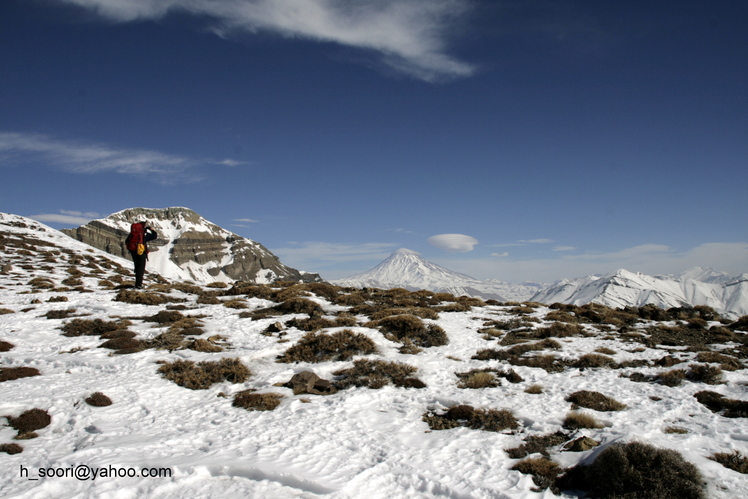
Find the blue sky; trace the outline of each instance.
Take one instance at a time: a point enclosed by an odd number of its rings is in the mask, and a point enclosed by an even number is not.
[[[398,247],[407,247],[444,266],[483,279],[550,281],[625,268],[648,273],[677,273],[697,264],[736,274],[748,271],[748,1],[652,1],[534,0],[3,0],[0,4],[0,172],[3,176],[0,211],[32,217],[58,228],[75,226],[129,207],[187,206],[219,225],[264,244],[289,265],[333,279],[370,269]]]

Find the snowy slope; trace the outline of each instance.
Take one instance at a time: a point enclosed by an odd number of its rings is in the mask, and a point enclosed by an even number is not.
[[[589,276],[572,280],[562,280],[532,297],[533,301],[550,304],[558,302],[579,305],[592,302],[618,308],[651,304],[664,308],[703,305],[709,306],[721,313],[736,317],[748,314],[748,274],[728,278],[725,274],[708,269],[695,268],[685,272],[679,277],[660,276],[655,277],[644,274],[630,272],[622,269],[603,276]]]
[[[459,296],[463,295],[503,301],[525,301],[544,285],[531,284],[517,285],[495,280],[482,281],[460,273],[452,271],[428,261],[412,250],[400,248],[370,271],[333,281],[337,285],[361,288],[365,287],[384,288],[401,287],[410,290],[424,289],[436,292],[445,292]]]
[[[467,312],[439,312],[438,319],[426,321],[444,328],[450,343],[411,355],[398,352],[401,345],[388,340],[379,330],[364,326],[370,318],[362,316],[352,330],[370,337],[380,351],[368,358],[409,363],[427,386],[421,389],[386,386],[380,389],[349,388],[332,395],[297,395],[278,384],[309,368],[328,380],[335,371],[352,366],[352,361],[282,364],[275,359],[306,334],[292,326],[281,335],[262,334],[269,324],[307,316],[297,313],[258,319],[241,318],[236,308],[198,303],[197,295],[158,285],[150,291],[160,290],[183,314],[202,321],[202,339],[222,335],[227,349],[216,353],[146,349],[132,354],[113,355],[97,336],[64,337],[59,328],[75,319],[130,322],[122,325],[145,341],[163,333],[168,326],[147,320],[167,307],[113,301],[116,291],[102,287],[102,281],[129,279],[127,262],[87,246],[31,220],[0,213],[0,340],[13,346],[0,353],[0,368],[29,367],[38,369],[41,375],[0,382],[0,414],[16,417],[33,407],[49,412],[51,423],[30,440],[14,440],[15,430],[0,426],[0,445],[14,443],[24,448],[19,454],[0,453],[0,497],[24,499],[155,498],[382,498],[538,499],[556,497],[549,491],[535,492],[532,477],[511,469],[519,460],[510,458],[504,449],[518,447],[526,438],[562,431],[561,424],[571,405],[565,397],[578,390],[597,390],[627,405],[625,410],[610,413],[587,410],[605,426],[569,432],[568,440],[586,435],[602,443],[597,450],[564,453],[559,445],[549,449],[550,457],[563,468],[594,459],[596,452],[615,442],[640,441],[679,452],[703,474],[710,499],[748,497],[748,479],[709,459],[713,453],[748,452],[748,418],[724,418],[698,403],[693,395],[700,390],[714,390],[730,398],[746,400],[747,369],[724,372],[725,384],[710,385],[686,380],[679,388],[621,378],[636,371],[649,375],[669,369],[652,366],[619,369],[569,368],[555,374],[536,367],[511,366],[524,380],[481,389],[458,388],[456,373],[485,368],[509,369],[505,361],[472,359],[481,348],[505,348],[480,331],[486,321],[516,321],[512,306],[479,306]],[[570,360],[605,346],[617,362],[658,359],[669,354],[691,363],[697,354],[682,347],[652,348],[641,343],[617,342],[612,333],[584,324],[586,335],[560,338],[557,356]],[[157,372],[161,361],[213,361],[236,357],[253,372],[243,383],[220,382],[205,390],[189,390],[162,378]],[[431,430],[421,417],[427,410],[440,411],[457,404],[512,411],[521,425],[516,431],[493,432],[469,429]],[[231,405],[234,394],[246,389],[283,394],[280,405],[273,411],[252,412]],[[97,469],[98,479],[40,476],[84,467]],[[349,308],[316,295],[306,297],[322,306],[328,318]],[[111,397],[113,406],[93,408],[82,400],[97,390]],[[524,317],[535,320],[529,328],[547,327],[548,307],[538,307]],[[269,306],[272,301],[244,297],[247,311]],[[169,470],[169,476],[142,477],[144,470]],[[532,385],[542,385],[542,394],[531,394],[524,391]],[[73,310],[73,316],[61,319],[52,314]],[[737,343],[725,343],[718,348],[733,349]],[[637,324],[643,333],[653,323]],[[67,281],[74,274],[81,284]],[[664,431],[676,426],[680,433]],[[53,287],[40,286],[47,279]]]

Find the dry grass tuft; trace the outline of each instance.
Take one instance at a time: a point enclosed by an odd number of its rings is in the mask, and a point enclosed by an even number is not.
[[[697,468],[683,459],[678,452],[668,449],[660,449],[647,444],[634,442],[626,444],[612,444],[597,455],[595,461],[588,466],[575,466],[555,483],[562,489],[578,489],[586,491],[591,497],[606,497],[664,499],[702,499],[706,497],[703,478]]]
[[[598,392],[592,391],[583,390],[572,393],[565,399],[579,406],[599,411],[619,411],[625,409],[626,405],[617,401]]]
[[[562,424],[564,428],[572,430],[587,428],[591,429],[602,428],[603,426],[595,417],[586,413],[575,411],[570,411],[566,416]]]
[[[567,441],[569,435],[560,431],[555,433],[541,436],[528,436],[525,440],[523,444],[515,448],[505,449],[509,457],[513,459],[520,459],[532,454],[539,453],[547,457],[549,457],[548,448],[560,445]]]
[[[4,444],[0,444],[0,452],[6,453],[11,455],[20,453],[23,451],[23,447],[15,443],[6,443]]]
[[[107,396],[101,392],[95,392],[85,399],[85,402],[89,405],[96,407],[103,407],[108,406],[113,404],[112,400]]]
[[[26,433],[30,433],[36,430],[47,427],[51,422],[51,416],[44,410],[36,408],[35,409],[27,410],[17,417],[5,416],[8,420],[8,425],[18,431],[19,435]]]
[[[39,370],[35,368],[22,366],[18,367],[0,368],[0,382],[4,382],[27,377],[37,376],[41,374]]]
[[[105,333],[122,329],[122,324],[117,322],[109,321],[105,321],[101,319],[94,319],[92,320],[75,318],[64,324],[60,329],[64,331],[63,336],[69,337],[88,336],[99,336]]]
[[[121,289],[115,297],[114,300],[131,304],[156,305],[161,305],[171,301],[162,295],[157,293],[143,291],[139,291],[128,289]]]
[[[456,373],[460,380],[458,384],[458,388],[474,389],[491,388],[501,386],[500,382],[492,372],[482,371],[472,371],[467,373]]]
[[[426,386],[419,380],[411,376],[418,369],[413,366],[396,362],[390,362],[379,360],[360,359],[355,361],[353,367],[337,371],[332,374],[342,378],[334,382],[335,388],[344,389],[354,386],[359,387],[364,386],[374,389],[378,389],[391,383],[400,387],[422,388]]]
[[[543,389],[542,385],[537,384],[533,384],[533,385],[527,387],[524,391],[525,393],[532,394],[541,394],[543,393]]]
[[[282,355],[278,357],[277,362],[285,363],[296,362],[306,362],[343,361],[351,359],[355,355],[364,355],[376,353],[377,348],[374,342],[367,336],[361,333],[356,333],[347,329],[330,334],[311,332],[306,334],[298,343],[287,350]]]
[[[243,383],[252,373],[236,358],[225,358],[218,361],[205,361],[196,363],[186,360],[180,360],[170,363],[165,363],[157,370],[164,377],[183,387],[195,390],[200,389],[206,389],[216,383],[227,381],[233,383]]]
[[[238,392],[234,397],[232,404],[232,406],[242,408],[251,411],[270,411],[275,409],[280,403],[283,395],[276,393],[254,393],[251,389]]]
[[[713,412],[718,413],[725,417],[732,418],[739,418],[748,417],[748,401],[745,401],[727,398],[717,392],[709,391],[701,391],[694,394],[695,398]]]
[[[725,467],[734,471],[744,474],[748,474],[748,458],[737,450],[736,450],[731,453],[716,453],[709,458],[719,463]]]
[[[378,321],[376,325],[387,337],[403,343],[405,339],[409,339],[414,345],[425,348],[435,346],[446,345],[449,341],[447,335],[441,327],[433,324],[425,325],[420,318],[409,314],[386,317]]]
[[[503,409],[499,410],[493,409],[476,409],[468,405],[458,405],[450,408],[446,413],[439,415],[429,411],[422,416],[422,420],[426,422],[432,430],[441,430],[454,428],[460,426],[487,431],[491,431],[498,432],[509,429],[513,430],[518,428],[519,424],[511,411]]]
[[[0,341],[0,352],[6,352],[11,350],[14,346],[13,344],[5,341]]]
[[[222,347],[211,342],[205,339],[197,338],[192,343],[187,346],[188,349],[201,352],[215,353],[223,351]]]
[[[663,432],[667,434],[686,434],[690,432],[687,429],[679,427],[673,426],[669,426],[664,429]]]
[[[707,351],[709,352],[698,352],[696,359],[698,362],[709,363],[718,363],[721,369],[727,371],[733,371],[745,368],[744,364],[734,357],[715,352]]]
[[[514,465],[511,469],[516,470],[524,474],[528,474],[532,475],[534,484],[538,487],[533,492],[540,492],[548,488],[555,489],[555,483],[558,476],[562,471],[559,467],[558,463],[552,461],[546,457],[530,458],[521,461]]]

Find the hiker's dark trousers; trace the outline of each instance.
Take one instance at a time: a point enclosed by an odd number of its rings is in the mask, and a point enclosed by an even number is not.
[[[142,255],[138,255],[136,251],[130,251],[134,263],[135,283],[135,287],[140,288],[142,287],[146,264],[147,258],[147,253]]]

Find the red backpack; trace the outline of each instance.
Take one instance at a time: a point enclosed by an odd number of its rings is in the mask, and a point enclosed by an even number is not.
[[[136,222],[131,225],[131,230],[129,235],[126,241],[126,246],[129,251],[137,251],[138,254],[141,255],[145,252],[145,243],[144,224],[140,222]]]

